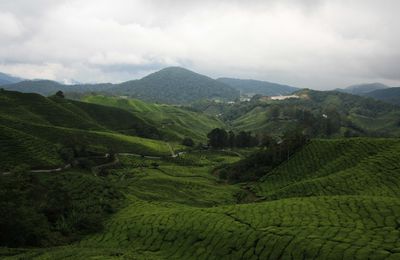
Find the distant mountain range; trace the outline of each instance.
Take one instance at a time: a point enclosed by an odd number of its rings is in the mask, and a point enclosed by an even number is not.
[[[88,84],[66,85],[53,81],[46,80],[24,81],[13,84],[3,85],[2,88],[27,93],[36,93],[47,96],[55,93],[59,90],[66,92],[76,92],[80,93],[89,92],[101,92],[116,95],[124,95],[133,97],[148,101],[165,103],[180,104],[184,104],[203,99],[212,99],[233,100],[239,97],[239,91],[223,83],[208,77],[180,67],[169,67],[151,74],[139,80],[134,80],[125,82],[118,84],[105,83],[101,84]]]
[[[62,84],[58,82],[49,80],[26,80],[14,84],[4,85],[1,87],[7,90],[11,90],[20,92],[25,93],[35,93],[47,96],[55,94],[56,92],[60,90],[64,92],[80,92],[78,93],[87,92],[101,92],[106,91],[114,87],[114,85],[110,83],[94,84],[69,85]]]
[[[180,67],[168,67],[137,80],[133,80],[117,84],[108,83],[92,84],[63,84],[55,81],[47,80],[27,80],[0,73],[0,85],[2,89],[17,91],[25,93],[37,93],[46,96],[52,95],[60,90],[66,93],[89,93],[94,92],[108,95],[127,96],[147,101],[171,104],[189,104],[195,101],[202,100],[210,100],[215,99],[228,101],[232,101],[236,99],[241,95],[252,95],[257,94],[271,96],[287,95],[301,89],[291,86],[264,81],[246,79],[224,78],[213,79],[208,77]],[[337,91],[357,95],[366,96],[391,103],[400,104],[400,88],[390,88],[389,86],[379,83],[370,83],[366,84],[353,85],[343,89],[334,89]]]
[[[3,73],[0,72],[0,85],[2,85],[11,84],[23,81],[23,79],[16,77]]]
[[[37,93],[46,96],[52,95],[60,90],[67,93],[76,92],[76,93],[95,92],[100,92],[107,94],[133,97],[147,101],[175,104],[187,104],[194,101],[206,99],[235,100],[242,94],[257,94],[273,96],[289,94],[299,89],[294,87],[263,81],[226,78],[220,78],[216,80],[211,78],[180,67],[168,67],[147,76],[138,80],[133,80],[117,84],[106,83],[98,84],[81,84],[67,85],[55,81],[45,80],[41,80],[19,81],[3,85],[2,88],[27,93]]]
[[[291,86],[278,84],[265,81],[261,81],[248,79],[222,78],[218,78],[217,81],[221,82],[234,88],[240,91],[241,94],[258,94],[270,96],[287,95],[299,90],[299,88],[293,87]]]
[[[383,101],[389,103],[400,105],[400,87],[391,87],[381,83],[371,83],[367,84],[363,84],[353,85],[343,89],[334,89],[337,91],[357,95],[368,97]]]
[[[381,83],[367,83],[365,84],[359,84],[350,86],[343,89],[337,88],[339,89],[335,89],[335,91],[358,95],[363,95],[372,91],[383,89],[390,88],[390,87]]]

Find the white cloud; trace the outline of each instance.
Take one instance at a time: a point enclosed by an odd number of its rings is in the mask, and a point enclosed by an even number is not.
[[[293,0],[243,1],[210,1],[157,0],[145,1],[112,0],[60,1],[38,0],[27,1],[17,0],[5,0],[0,3],[0,26],[6,30],[0,30],[0,70],[31,78],[49,78],[58,80],[73,79],[90,82],[128,80],[166,66],[181,65],[214,76],[231,76],[262,79],[300,86],[316,88],[333,88],[364,81],[379,81],[400,85],[399,64],[399,51],[400,36],[397,29],[400,19],[396,12],[400,7],[400,2],[393,0],[374,1],[370,0],[335,1],[319,0],[297,1]]]
[[[23,27],[12,13],[4,13],[0,12],[0,29],[1,27],[0,34],[0,38],[1,40],[9,38],[13,39],[23,34]]]

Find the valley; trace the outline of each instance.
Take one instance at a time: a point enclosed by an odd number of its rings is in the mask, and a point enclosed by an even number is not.
[[[338,91],[293,90],[295,98],[275,99],[259,94],[247,101],[211,99],[198,99],[194,102],[162,103],[135,96],[99,92],[64,93],[59,91],[49,96],[2,89],[0,93],[0,182],[1,210],[0,259],[369,259],[398,259],[400,255],[400,143],[399,106]],[[243,86],[253,91],[266,83],[256,82],[255,87]],[[289,85],[281,90],[288,91]]]

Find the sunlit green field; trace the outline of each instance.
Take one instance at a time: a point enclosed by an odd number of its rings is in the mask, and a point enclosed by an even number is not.
[[[185,137],[190,137],[196,140],[205,142],[206,134],[214,128],[223,126],[223,123],[216,119],[201,113],[196,113],[180,107],[171,105],[147,103],[136,99],[131,99],[94,95],[84,97],[83,101],[91,103],[120,108],[130,112],[161,127],[161,130],[165,132],[169,138],[179,140]]]

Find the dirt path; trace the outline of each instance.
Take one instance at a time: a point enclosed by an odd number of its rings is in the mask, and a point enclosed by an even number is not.
[[[47,173],[60,172],[67,169],[71,168],[72,166],[71,164],[67,164],[62,167],[51,169],[41,169],[33,170],[29,170],[30,173]],[[5,175],[8,175],[12,173],[13,172],[7,171],[9,172],[4,172],[1,174]]]
[[[71,168],[72,166],[71,164],[67,164],[62,167],[60,167],[52,169],[43,169],[31,170],[28,172],[35,173],[49,173],[58,172]],[[132,156],[144,158],[149,159],[162,159],[162,157],[160,156],[154,156],[144,155],[132,153],[116,153],[114,158],[118,158],[118,155],[127,156]],[[186,152],[180,152],[176,154],[175,153],[172,147],[169,143],[167,143],[171,153],[170,157],[175,158],[185,153]],[[119,163],[119,159],[117,159],[118,161],[115,160],[112,162],[95,166],[92,168],[100,168]],[[110,157],[110,153],[107,153],[103,156],[97,156],[94,158],[106,158]],[[9,171],[7,172],[3,172],[2,175],[8,175],[12,173]],[[91,158],[93,157],[78,157],[80,158],[75,159]]]

